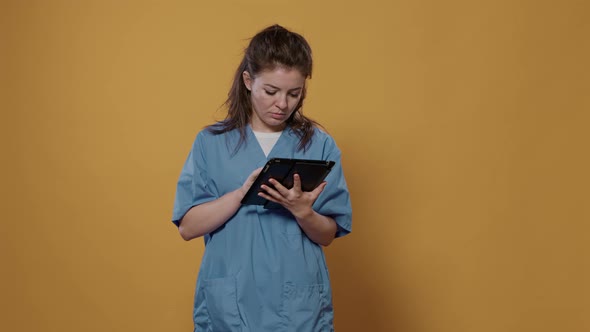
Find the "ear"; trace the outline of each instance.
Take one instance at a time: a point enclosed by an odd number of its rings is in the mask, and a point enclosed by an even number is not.
[[[242,74],[242,76],[244,83],[245,86],[250,92],[252,88],[252,82],[253,80],[249,73],[250,72],[245,71]]]

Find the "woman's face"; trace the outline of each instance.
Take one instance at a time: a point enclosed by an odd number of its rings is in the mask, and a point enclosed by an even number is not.
[[[243,72],[243,79],[246,87],[251,93],[251,101],[253,108],[253,112],[250,124],[253,130],[261,132],[278,132],[284,129],[289,118],[300,101],[305,82],[305,77],[296,69],[281,67],[276,67],[275,69],[262,71],[253,78],[248,72]]]

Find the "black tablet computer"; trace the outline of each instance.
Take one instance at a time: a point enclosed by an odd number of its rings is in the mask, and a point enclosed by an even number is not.
[[[324,179],[328,175],[335,163],[334,161],[320,160],[290,159],[288,158],[273,158],[267,162],[240,203],[247,205],[263,205],[267,208],[271,208],[276,207],[276,204],[258,196],[262,183],[272,187],[268,180],[272,178],[280,182],[287,188],[292,188],[293,184],[293,174],[299,174],[303,191],[311,191],[321,184]]]

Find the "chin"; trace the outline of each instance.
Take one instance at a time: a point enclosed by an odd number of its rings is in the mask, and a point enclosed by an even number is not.
[[[267,123],[267,125],[268,127],[276,130],[277,131],[282,131],[285,127],[285,123],[283,122],[279,123]]]
[[[269,126],[277,127],[275,126],[281,126],[285,124],[286,122],[286,118],[285,120],[281,120],[271,119],[265,123]]]

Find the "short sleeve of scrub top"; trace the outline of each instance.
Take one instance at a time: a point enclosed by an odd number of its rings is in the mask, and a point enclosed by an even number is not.
[[[202,132],[197,135],[192,148],[186,160],[177,184],[176,196],[174,204],[172,221],[177,226],[186,213],[193,207],[216,199],[217,197],[208,186],[208,176],[206,171],[205,162],[202,154],[203,150],[201,146],[202,142]]]

